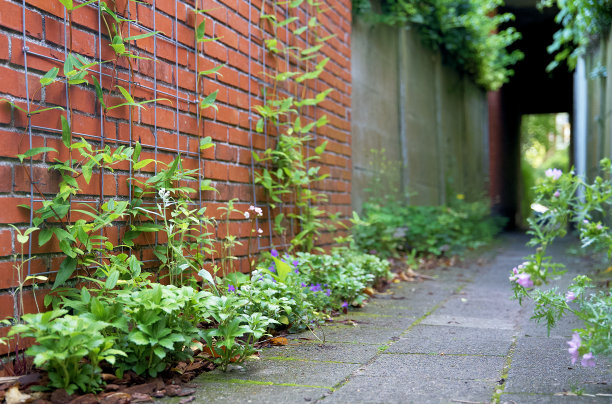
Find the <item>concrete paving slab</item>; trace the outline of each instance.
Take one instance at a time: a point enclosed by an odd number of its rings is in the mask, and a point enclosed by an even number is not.
[[[466,293],[451,297],[447,302],[434,313],[437,315],[456,315],[468,317],[487,318],[493,318],[497,317],[505,319],[515,316],[520,311],[520,307],[516,301],[511,301],[508,295],[504,296],[484,297],[477,297],[470,293]]]
[[[392,338],[400,336],[404,330],[403,328],[396,329],[386,328],[363,324],[358,324],[354,326],[324,326],[314,329],[316,337],[310,332],[291,335],[288,336],[289,339],[306,339],[312,341],[338,342],[364,344],[371,344],[384,345]]]
[[[513,340],[514,331],[510,330],[483,329],[445,326],[417,325],[384,352],[389,353],[420,353],[482,355],[489,355],[506,356]]]
[[[588,395],[588,396],[583,395],[581,396],[572,395],[568,396],[550,395],[540,394],[501,394],[499,403],[504,404],[511,404],[515,403],[519,404],[608,404],[612,401],[612,397]]]
[[[537,337],[519,337],[517,343],[504,393],[541,393],[552,394],[580,389],[587,393],[612,393],[612,376],[610,365],[603,362],[592,368],[584,368],[579,364],[571,365],[566,339],[558,337],[545,338]]]
[[[365,368],[360,368],[355,375],[374,377],[387,377],[400,378],[408,380],[477,380],[489,382],[495,382],[500,379],[505,358],[494,356],[477,356],[410,354],[400,354],[384,353]]]
[[[494,383],[471,380],[428,380],[421,377],[410,379],[392,377],[388,378],[378,378],[374,380],[370,377],[356,376],[345,385],[320,402],[324,404],[331,403],[383,403],[387,404],[398,403],[416,403],[421,404],[428,403],[451,403],[455,400],[478,403],[489,403],[494,387]]]
[[[327,361],[364,364],[370,361],[379,351],[379,346],[371,344],[360,344],[328,343],[322,344],[311,342],[293,342],[289,345],[262,349],[261,356],[266,359],[277,358],[284,360],[300,360]]]
[[[329,391],[328,389],[296,386],[268,385],[262,384],[243,383],[239,382],[200,382],[197,391],[194,396],[195,398],[192,402],[196,404],[206,403],[207,404],[249,403],[258,404],[269,404],[288,403],[302,404],[316,401]],[[179,404],[184,397],[176,397],[160,400],[165,404]]]
[[[225,372],[218,370],[203,374],[198,379],[197,383],[214,382],[230,382],[236,380],[273,383],[278,384],[292,384],[304,386],[330,388],[345,380],[347,376],[357,369],[361,365],[355,364],[301,361],[283,361],[263,359],[259,360],[250,360],[245,362],[242,369]]]
[[[346,315],[338,316],[340,317],[334,319],[334,324],[351,323],[368,326],[372,326],[384,328],[403,329],[410,327],[417,318],[416,316],[400,316],[385,314],[369,313],[365,313],[361,311],[354,312],[350,312]]]
[[[476,328],[489,329],[495,329],[514,330],[514,325],[512,320],[496,318],[490,318],[468,317],[457,315],[442,315],[432,314],[422,321],[421,324],[434,325],[439,325]]]

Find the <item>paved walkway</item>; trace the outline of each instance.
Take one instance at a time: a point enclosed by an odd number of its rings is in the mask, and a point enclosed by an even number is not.
[[[595,368],[586,369],[570,364],[566,343],[578,322],[570,320],[564,322],[547,337],[545,328],[528,321],[532,309],[509,299],[511,295],[508,279],[509,270],[531,251],[523,246],[527,238],[510,234],[499,245],[485,254],[488,263],[462,268],[446,268],[433,271],[438,279],[421,283],[402,283],[394,285],[387,294],[379,295],[365,308],[340,318],[341,324],[323,327],[317,331],[317,336],[326,342],[321,343],[309,332],[291,336],[289,346],[264,349],[259,360],[247,362],[244,368],[227,372],[213,371],[195,380],[199,387],[194,403],[485,403],[493,402],[524,403],[612,403],[612,378],[609,365],[600,364]],[[577,258],[563,257],[569,266],[582,267]]]

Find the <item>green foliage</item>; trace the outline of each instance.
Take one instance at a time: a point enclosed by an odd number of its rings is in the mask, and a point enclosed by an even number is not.
[[[241,308],[247,305],[249,301],[232,293],[225,296],[213,296],[206,300],[206,308],[215,321],[215,328],[203,331],[203,337],[213,354],[213,361],[221,366],[221,370],[226,370],[228,365],[232,362],[242,362],[247,357],[255,353],[254,343],[265,335],[270,324],[277,323],[277,321],[267,317],[258,312],[254,312],[250,314],[240,314]]]
[[[317,79],[324,70],[329,58],[322,57],[322,47],[331,37],[318,37],[319,28],[318,16],[322,11],[319,3],[312,3],[315,11],[305,26],[299,26],[299,20],[295,17],[284,18],[274,14],[265,14],[263,5],[260,18],[271,27],[274,36],[263,41],[271,57],[285,57],[297,66],[304,65],[304,70],[288,71],[281,71],[277,69],[271,73],[264,73],[271,81],[263,90],[264,96],[264,104],[254,106],[255,111],[261,116],[256,125],[256,132],[270,134],[273,130],[278,134],[275,145],[268,148],[261,154],[253,153],[253,159],[264,166],[255,175],[255,182],[264,188],[269,198],[269,203],[274,212],[274,231],[286,241],[290,238],[291,248],[304,251],[312,251],[321,231],[334,228],[323,221],[325,213],[317,204],[326,201],[325,195],[312,190],[312,185],[326,178],[328,174],[319,174],[320,167],[310,165],[310,162],[320,158],[325,149],[327,141],[314,147],[310,144],[315,138],[310,134],[328,123],[326,115],[314,120],[307,117],[306,108],[316,106],[325,100],[333,89],[329,88],[319,92],[313,96],[307,93],[307,81]],[[307,31],[317,45],[288,46],[283,47],[276,37],[279,27],[297,26],[293,31],[295,35],[304,35]],[[298,228],[295,235],[287,234],[292,222],[297,224]],[[302,1],[286,3],[289,10],[299,7]],[[297,83],[303,83],[303,88],[299,94]],[[293,85],[296,94],[291,94],[291,89]],[[311,60],[317,64],[312,67]],[[284,86],[286,91],[280,91]]]
[[[551,71],[565,61],[571,70],[575,68],[578,56],[584,53],[589,44],[595,39],[608,33],[612,24],[612,0],[541,0],[540,7],[544,8],[556,6],[559,10],[554,20],[562,27],[553,35],[553,42],[548,48],[548,53],[555,54],[554,61],[548,65],[547,70]]]
[[[100,363],[104,361],[113,364],[117,358],[126,356],[123,351],[114,348],[115,344],[114,337],[102,335],[101,331],[108,325],[104,322],[92,320],[85,317],[66,315],[67,310],[56,310],[44,313],[32,314],[26,314],[22,316],[23,323],[14,325],[9,332],[9,336],[17,334],[24,338],[35,338],[38,344],[27,349],[26,353],[34,358],[34,364],[40,368],[46,370],[49,377],[49,387],[65,389],[70,395],[77,390],[84,392],[101,390],[102,383]]]
[[[369,0],[353,0],[354,13],[373,23],[382,23],[392,25],[411,25],[415,27],[425,45],[436,51],[440,51],[445,63],[470,77],[479,85],[488,90],[495,90],[505,83],[513,73],[510,67],[522,58],[523,54],[517,50],[509,53],[508,49],[521,35],[512,27],[501,29],[502,25],[515,18],[511,13],[497,14],[496,9],[503,4],[501,0],[382,0],[380,13],[375,11]]]
[[[383,203],[372,201],[364,204],[363,219],[354,215],[352,232],[355,245],[362,251],[370,251],[386,257],[395,255],[400,251],[414,251],[418,254],[430,254],[438,256],[445,254],[458,254],[470,248],[475,248],[489,241],[501,228],[503,224],[500,219],[491,217],[488,203],[484,201],[466,202],[462,199],[458,199],[450,206],[413,206],[392,201]]]
[[[528,219],[530,229],[528,233],[532,236],[529,245],[537,248],[535,253],[526,258],[525,262],[514,269],[510,278],[515,296],[520,302],[524,298],[533,299],[535,306],[533,318],[537,321],[544,321],[549,331],[566,313],[571,312],[584,321],[584,327],[575,330],[579,336],[579,353],[583,355],[590,353],[603,356],[611,354],[612,335],[611,288],[596,288],[591,279],[584,275],[575,277],[565,293],[557,288],[546,290],[540,289],[553,278],[563,273],[563,264],[555,263],[547,253],[547,249],[556,238],[566,236],[568,227],[571,223],[577,229],[583,250],[588,248],[593,256],[597,251],[605,251],[608,262],[612,254],[612,237],[606,219],[612,205],[612,165],[607,158],[601,161],[601,175],[589,183],[572,172],[564,174],[559,170],[548,169],[545,179],[535,187],[536,202],[543,207],[537,215]]]

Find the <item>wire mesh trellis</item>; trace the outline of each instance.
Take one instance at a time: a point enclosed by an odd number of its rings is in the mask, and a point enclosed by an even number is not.
[[[65,105],[73,137],[82,137],[101,146],[133,145],[135,141],[139,141],[143,149],[151,152],[156,162],[161,154],[177,154],[197,160],[197,169],[203,173],[205,163],[197,143],[200,136],[206,134],[204,123],[196,137],[181,127],[181,114],[192,116],[200,123],[199,93],[205,82],[199,79],[198,64],[201,58],[206,58],[206,44],[195,43],[191,46],[181,40],[179,28],[195,29],[197,17],[192,25],[185,19],[179,18],[179,10],[184,8],[189,12],[204,9],[204,0],[173,0],[173,17],[159,8],[159,0],[138,3],[139,10],[132,1],[126,1],[122,16],[128,20],[126,26],[128,38],[133,32],[156,33],[152,36],[153,48],[148,50],[134,42],[127,44],[131,52],[152,59],[152,72],[142,72],[140,64],[134,70],[134,76],[118,73],[127,73],[128,67],[116,65],[117,71],[109,72],[105,65],[104,48],[110,37],[102,31],[102,9],[99,1],[84,6],[97,12],[97,29],[94,33],[93,59],[98,62],[97,66],[88,68],[88,73],[97,77],[103,89],[112,89],[112,84],[120,84],[128,87],[128,92],[136,91],[147,92],[155,101],[150,104],[152,119],[146,123],[143,117],[134,116],[133,107],[129,106],[127,122],[123,118],[105,116],[104,107],[99,105],[94,115],[85,117],[99,120],[99,134],[85,130],[77,130],[74,124],[85,115],[82,111],[73,112],[69,107],[70,86],[65,79]],[[248,151],[252,154],[258,151],[254,140],[257,135],[252,122],[258,118],[252,114],[253,102],[261,103],[265,102],[262,91],[256,91],[254,85],[263,88],[266,84],[267,53],[262,43],[267,31],[260,25],[260,38],[255,38],[257,7],[249,0],[248,5],[248,17],[242,16],[242,20],[248,27],[247,35],[238,35],[240,41],[247,41],[247,53],[238,45],[236,51],[246,55],[247,67],[226,66],[247,74],[246,94],[248,101],[248,128],[241,128],[241,121],[237,126],[248,133]],[[27,132],[30,149],[35,136],[42,136],[46,139],[58,138],[63,130],[39,122],[34,123],[29,113],[36,101],[30,98],[30,90],[27,79],[31,71],[28,63],[30,58],[38,58],[59,66],[63,65],[70,52],[68,18],[65,10],[62,18],[51,15],[45,17],[56,19],[63,23],[64,43],[60,46],[42,41],[43,45],[55,49],[62,49],[63,57],[30,49],[29,44],[35,41],[28,36],[26,25],[26,13],[31,6],[22,0],[21,9],[24,70],[26,88]],[[282,248],[287,246],[274,236],[272,226],[272,212],[265,200],[258,200],[258,187],[255,183],[255,172],[257,165],[251,157],[250,163],[251,175],[252,201],[245,201],[268,210],[266,217],[257,219],[257,227],[268,226],[267,238],[257,238],[257,249],[268,249],[274,246]],[[115,197],[105,193],[107,176],[104,169],[100,168],[98,172],[100,190],[99,195],[80,196],[71,200],[71,204],[94,204],[99,207],[107,197]],[[28,168],[30,176],[33,180],[29,188],[30,207],[41,203],[46,199],[35,190],[34,162],[30,160]],[[160,45],[174,46],[173,60],[158,62]],[[172,84],[160,79],[160,64],[173,65]],[[157,18],[173,18],[172,33],[160,33]],[[290,13],[288,3],[275,3],[271,5],[277,14],[289,19]],[[166,122],[160,127],[160,113],[172,111],[174,115],[174,126],[171,131]],[[134,125],[145,126],[153,135],[143,140],[132,131]],[[309,19],[309,6],[306,1],[295,13]],[[195,67],[192,71],[187,61],[179,60],[181,55],[193,55]],[[172,132],[176,138],[176,147],[171,147],[163,138]],[[138,20],[143,9],[151,16],[147,26]],[[187,85],[182,85],[189,75],[195,78],[195,89],[191,90]],[[299,63],[293,66],[288,54],[285,54],[285,69],[300,68]],[[274,139],[264,129],[264,148],[268,148]],[[206,202],[202,190],[198,187],[197,203],[200,207]],[[226,24],[206,15],[214,23],[213,38],[218,26]],[[291,39],[288,28],[282,41],[289,48]],[[161,97],[172,100],[173,108],[157,100]],[[28,258],[33,256],[32,243],[28,243]],[[29,224],[32,228],[34,209],[30,209]],[[27,276],[32,275],[31,261],[28,261]],[[216,76],[207,81],[222,85]],[[126,174],[129,179],[135,174],[130,167]],[[38,274],[51,274],[58,271],[52,269]],[[291,233],[295,231],[295,223],[291,220]],[[210,118],[212,122],[217,122],[217,114]],[[128,129],[127,137],[122,131],[125,125]],[[153,242],[156,246],[159,242],[156,234]],[[131,200],[132,196],[130,191],[125,197]],[[168,10],[169,6],[166,1],[163,10]],[[312,42],[312,38],[306,37],[306,43]],[[261,71],[253,71],[257,66],[261,66]],[[120,177],[115,173],[115,180],[120,182]],[[290,87],[282,90],[290,94]],[[316,120],[316,109],[311,118]],[[155,165],[154,174],[160,169]],[[286,210],[296,206],[285,206]],[[218,2],[219,8],[226,7]],[[235,91],[245,91],[239,87]]]

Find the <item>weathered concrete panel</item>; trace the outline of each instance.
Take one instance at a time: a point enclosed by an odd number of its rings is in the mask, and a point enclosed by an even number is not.
[[[417,33],[413,29],[378,26],[369,26],[357,20],[353,21],[352,53],[353,96],[352,113],[353,181],[352,194],[353,208],[358,211],[367,197],[365,189],[370,188],[381,159],[379,154],[370,153],[372,149],[384,150],[387,163],[382,190],[414,194],[410,197],[410,204],[440,204],[460,193],[473,200],[482,195],[488,180],[488,146],[486,142],[487,114],[485,93],[454,70],[442,65],[440,55],[424,47]],[[395,163],[400,170],[390,169]]]
[[[401,150],[398,137],[399,129],[398,104],[398,73],[397,36],[396,29],[381,25],[372,26],[356,20],[353,25],[352,40],[352,76],[356,83],[352,91],[352,134],[353,160],[352,199],[354,208],[360,207],[366,197],[365,189],[370,188],[373,173],[380,162],[371,150],[385,150],[387,159],[392,162],[401,162]],[[385,173],[386,189],[401,188],[401,174],[399,170]]]
[[[438,204],[441,198],[439,185],[440,171],[436,118],[437,112],[436,102],[437,96],[436,82],[437,66],[440,58],[424,48],[419,39],[417,33],[411,30],[404,29],[399,32],[400,79],[402,99],[400,101],[401,105],[402,133],[400,133],[404,150],[404,172],[405,176],[404,187],[406,192],[417,193],[409,200],[414,204]]]

